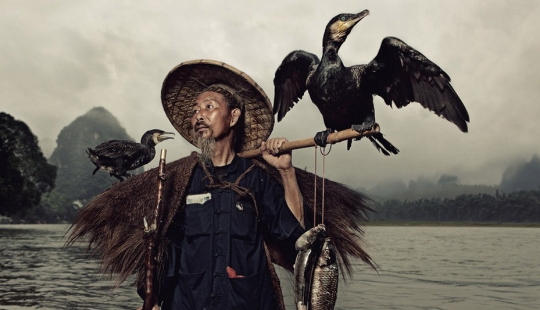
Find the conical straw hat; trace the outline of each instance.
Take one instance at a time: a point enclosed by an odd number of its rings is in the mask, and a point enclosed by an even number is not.
[[[261,142],[266,141],[273,129],[274,121],[271,102],[261,87],[245,73],[225,63],[213,60],[202,59],[184,62],[172,69],[164,80],[161,93],[162,102],[165,113],[175,128],[187,141],[196,146],[192,133],[192,128],[190,120],[193,113],[192,109],[198,95],[207,87],[214,84],[224,84],[234,89],[242,101],[244,120],[244,139],[241,152],[257,148],[261,145]]]

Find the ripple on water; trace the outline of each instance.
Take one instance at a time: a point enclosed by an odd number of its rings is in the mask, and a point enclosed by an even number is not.
[[[380,267],[379,274],[362,263],[356,261],[354,278],[347,282],[340,281],[336,309],[531,309],[540,304],[540,249],[540,228],[454,227],[370,227],[366,227],[366,238],[369,243],[368,251]],[[0,225],[0,310],[53,309],[87,310],[98,309],[134,309],[141,306],[142,302],[129,281],[116,290],[111,290],[114,283],[98,274],[98,263],[85,254],[85,246],[63,247],[67,225]],[[292,277],[278,267],[287,308],[294,309],[292,290]]]

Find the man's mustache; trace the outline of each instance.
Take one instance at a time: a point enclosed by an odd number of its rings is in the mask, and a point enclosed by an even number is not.
[[[199,130],[201,128],[208,128],[210,127],[209,124],[208,124],[203,121],[199,121],[195,123],[194,129],[195,131]]]

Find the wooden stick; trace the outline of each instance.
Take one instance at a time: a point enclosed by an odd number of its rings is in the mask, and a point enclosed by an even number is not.
[[[374,134],[380,132],[380,126],[377,124],[375,124],[372,129],[364,132],[360,133],[352,129],[348,129],[332,133],[329,134],[327,138],[327,144],[334,144],[346,140],[353,139]],[[308,138],[306,139],[291,141],[284,143],[279,149],[280,153],[282,152],[286,152],[298,149],[316,146],[314,138]],[[259,148],[247,151],[237,154],[241,157],[246,158],[251,158],[258,157],[262,155],[262,154]]]
[[[162,149],[161,151],[158,172],[158,185],[156,203],[156,207],[153,216],[153,221],[149,227],[145,216],[143,219],[144,221],[144,230],[147,241],[146,266],[145,293],[145,298],[142,310],[152,310],[157,301],[156,300],[156,295],[154,292],[154,279],[157,250],[158,239],[160,224],[162,220],[163,207],[162,206],[162,200],[163,186],[165,178],[164,170],[166,154],[166,149]]]

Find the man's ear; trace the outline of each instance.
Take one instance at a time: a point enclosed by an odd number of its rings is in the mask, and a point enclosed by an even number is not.
[[[238,121],[241,115],[241,110],[237,108],[236,108],[231,111],[232,115],[232,116],[230,124],[231,127],[235,125]]]

